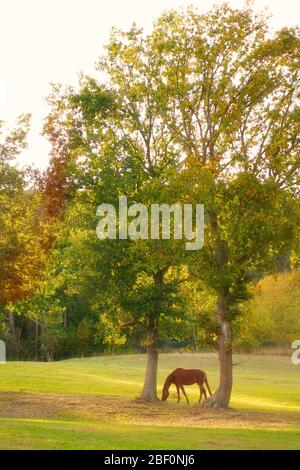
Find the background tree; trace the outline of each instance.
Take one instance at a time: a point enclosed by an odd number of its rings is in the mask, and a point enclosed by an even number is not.
[[[300,270],[293,270],[295,271],[281,273],[275,276],[268,276],[261,280],[254,288],[253,296],[249,301],[244,304],[242,316],[236,323],[235,328],[237,331],[236,339],[237,347],[252,350],[255,348],[272,348],[282,351],[286,348],[290,348],[292,342],[295,340],[296,332],[300,330],[300,320],[298,311],[299,307],[300,291]]]
[[[15,129],[6,136],[0,146],[0,259],[1,263],[0,282],[0,302],[5,320],[6,328],[6,338],[8,342],[8,349],[10,353],[19,354],[21,325],[17,325],[13,307],[13,303],[28,296],[32,292],[35,280],[43,263],[43,258],[41,248],[44,229],[39,212],[39,205],[40,197],[32,183],[30,171],[17,169],[13,161],[20,152],[26,145],[26,137],[29,127],[30,115],[24,115],[19,118]]]

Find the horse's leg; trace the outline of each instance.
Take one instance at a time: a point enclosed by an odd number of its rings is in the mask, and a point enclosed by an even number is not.
[[[207,395],[206,390],[204,386],[204,385],[201,386],[202,388],[205,399],[206,401],[207,399]]]
[[[184,397],[185,396],[187,403],[188,405],[189,403],[189,401],[187,395],[183,386],[184,385],[180,385],[180,388],[183,393]]]
[[[201,403],[202,396],[203,392],[202,386],[199,384],[198,383],[200,391],[199,403]]]
[[[181,398],[180,397],[180,389],[178,385],[176,384],[175,384],[177,391],[177,395],[178,399],[177,400],[177,405],[179,403]]]

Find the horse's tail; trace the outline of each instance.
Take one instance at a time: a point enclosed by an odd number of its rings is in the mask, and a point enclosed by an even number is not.
[[[204,381],[206,385],[209,392],[210,396],[212,396],[212,394],[208,381],[206,376]]]

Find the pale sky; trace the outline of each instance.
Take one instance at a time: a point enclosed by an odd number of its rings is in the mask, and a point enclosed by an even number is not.
[[[164,10],[191,5],[197,6],[200,12],[207,11],[213,4],[222,3],[222,0],[60,0],[0,0],[0,44],[1,49],[0,72],[0,119],[6,121],[10,127],[18,115],[25,112],[32,112],[32,129],[29,136],[29,147],[19,159],[20,163],[31,163],[42,169],[48,165],[49,147],[47,141],[40,135],[43,117],[48,113],[44,98],[49,94],[49,82],[61,82],[65,84],[76,84],[79,71],[92,74],[95,62],[101,53],[101,47],[107,43],[111,27],[116,26],[126,29],[135,21],[138,26],[144,27],[147,32],[151,30],[152,23]],[[255,5],[258,10],[268,6],[272,16],[271,25],[276,28],[300,24],[300,0],[256,0]],[[243,5],[243,0],[229,0],[230,4],[236,7]]]

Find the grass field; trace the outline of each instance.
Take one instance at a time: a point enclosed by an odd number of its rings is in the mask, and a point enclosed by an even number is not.
[[[144,355],[130,355],[68,360],[54,363],[10,362],[0,367],[0,449],[300,449],[300,366],[292,365],[290,357],[270,356],[253,356],[250,361],[234,368],[235,383],[230,411],[201,409],[197,403],[198,391],[196,386],[186,387],[191,403],[190,407],[183,402],[176,406],[175,390],[171,390],[169,401],[165,403],[147,404],[137,399],[142,386],[146,359]],[[166,376],[176,367],[201,368],[207,372],[211,388],[216,389],[218,378],[218,364],[216,354],[162,354],[159,363],[159,387],[160,391]],[[235,363],[244,360],[245,356],[235,356]]]

